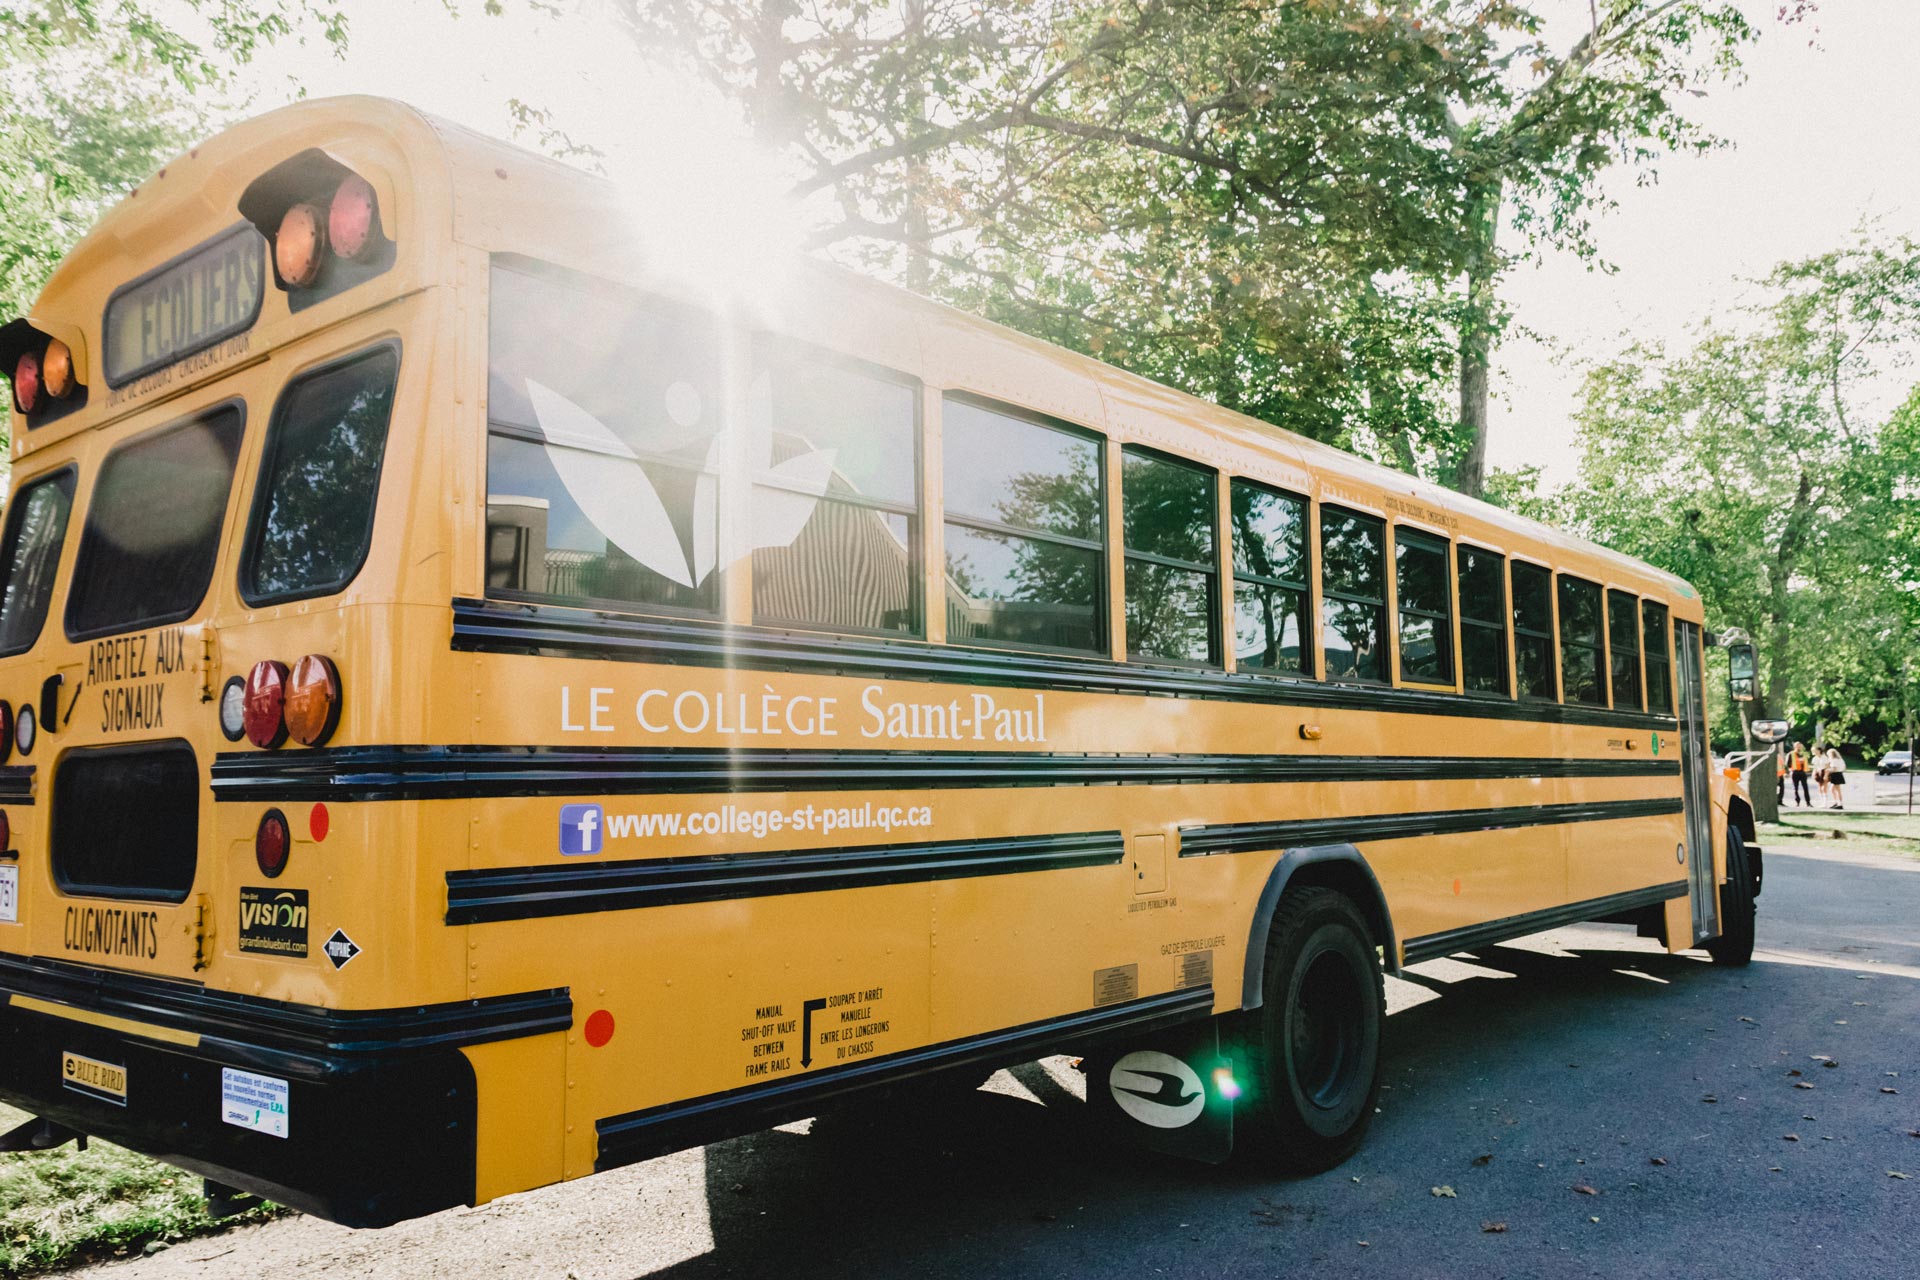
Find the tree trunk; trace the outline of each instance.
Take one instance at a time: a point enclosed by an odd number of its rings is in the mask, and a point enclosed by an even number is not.
[[[1466,440],[1455,471],[1454,488],[1477,498],[1484,494],[1489,400],[1490,359],[1500,320],[1496,290],[1500,261],[1496,242],[1504,187],[1499,182],[1477,191],[1469,201],[1468,214],[1474,244],[1466,271],[1466,304],[1459,335],[1459,407],[1461,428]]]

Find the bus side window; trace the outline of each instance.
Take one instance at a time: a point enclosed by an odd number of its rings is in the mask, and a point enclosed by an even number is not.
[[[1321,508],[1322,639],[1328,678],[1386,681],[1384,644],[1386,627],[1384,520],[1332,507]]]
[[[1247,480],[1233,479],[1230,489],[1234,578],[1233,618],[1236,669],[1300,675],[1312,674],[1310,599],[1308,584],[1308,500],[1273,490]]]
[[[950,641],[1008,644],[1093,653],[1106,652],[1103,442],[1077,431],[950,396],[943,401],[944,593]]]
[[[1610,589],[1607,593],[1608,627],[1612,698],[1615,709],[1642,709],[1641,647],[1635,597],[1630,593]]]
[[[922,631],[918,605],[920,572],[919,397],[917,386],[905,378],[865,373],[838,362],[775,349],[759,359],[750,385],[749,414],[771,422],[770,454],[755,460],[752,499],[754,521],[781,536],[755,539],[752,566],[753,614],[757,622],[915,636]]]
[[[1461,624],[1461,658],[1464,687],[1468,693],[1488,693],[1504,696],[1509,693],[1504,557],[1494,552],[1462,543],[1457,545],[1457,555]]]
[[[1518,692],[1522,698],[1557,700],[1551,576],[1547,568],[1516,560],[1511,563],[1512,608]]]
[[[1647,705],[1649,711],[1663,715],[1671,715],[1673,710],[1671,677],[1671,653],[1667,606],[1651,601],[1642,601],[1642,621],[1646,667]]]
[[[1559,576],[1559,616],[1565,701],[1597,705],[1606,705],[1607,689],[1601,609],[1601,589],[1598,584],[1564,575]]]
[[[329,594],[343,589],[357,574],[368,554],[398,371],[399,351],[386,345],[294,379],[281,394],[266,443],[241,577],[241,594],[251,605]]]
[[[68,524],[76,482],[76,471],[70,466],[58,472],[33,481],[17,489],[9,508],[4,538],[0,545],[0,569],[5,569],[4,594],[0,596],[0,655],[23,653],[34,645],[43,627]]]
[[[1450,578],[1447,541],[1406,527],[1395,527],[1395,545],[1400,679],[1407,682],[1451,686],[1454,672],[1451,615],[1452,584]]]
[[[1218,584],[1215,521],[1217,504],[1214,472],[1128,446],[1123,451],[1122,497],[1125,558],[1125,607],[1128,655],[1207,665],[1218,662]]]
[[[714,448],[723,424],[720,327],[712,315],[683,305],[641,295],[541,264],[496,258],[490,277],[489,328],[486,585],[489,595],[512,599],[711,616],[719,610],[721,466],[726,447]]]

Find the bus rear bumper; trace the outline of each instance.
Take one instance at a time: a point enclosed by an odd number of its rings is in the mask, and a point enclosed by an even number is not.
[[[123,1012],[159,989],[174,996],[197,989],[161,980],[112,974],[104,1000],[59,1002],[15,985],[23,965],[45,972],[52,962],[0,959],[0,1100],[58,1125],[130,1148],[226,1184],[350,1227],[378,1227],[474,1201],[476,1159],[476,1080],[462,1045],[563,1029],[572,1018],[564,991],[383,1012],[323,1010],[202,992],[201,997],[231,1012],[236,1005],[256,1005],[265,1026],[254,1036],[211,1016],[195,1031],[190,1018],[140,1021]],[[293,1044],[288,1023],[308,1023],[304,1044]]]

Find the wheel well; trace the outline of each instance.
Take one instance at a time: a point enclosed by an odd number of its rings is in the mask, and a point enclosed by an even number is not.
[[[1366,920],[1373,943],[1388,952],[1389,967],[1398,967],[1393,955],[1393,934],[1377,884],[1362,866],[1355,862],[1342,859],[1309,863],[1298,868],[1286,883],[1289,891],[1297,887],[1326,887],[1342,893],[1358,906]]]
[[[1251,917],[1243,974],[1242,1005],[1244,1009],[1260,1008],[1264,1001],[1264,964],[1269,932],[1277,907],[1288,892],[1300,887],[1324,887],[1343,894],[1359,908],[1373,943],[1382,950],[1388,972],[1398,972],[1400,965],[1392,924],[1379,883],[1359,850],[1350,844],[1295,848],[1285,852],[1269,874]]]
[[[1757,827],[1752,809],[1748,802],[1737,796],[1729,797],[1728,810],[1729,821],[1741,832],[1744,839],[1750,844],[1757,843]]]

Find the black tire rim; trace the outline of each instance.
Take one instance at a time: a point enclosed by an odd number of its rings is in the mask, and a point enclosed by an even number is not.
[[[1364,1036],[1363,1002],[1366,997],[1349,957],[1331,947],[1317,952],[1307,963],[1298,983],[1290,1029],[1290,1054],[1295,1084],[1306,1101],[1321,1110],[1334,1110],[1342,1104],[1353,1085],[1354,1067],[1361,1055]]]

